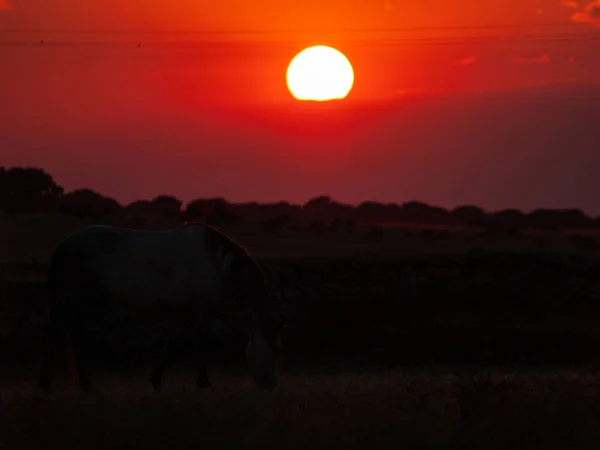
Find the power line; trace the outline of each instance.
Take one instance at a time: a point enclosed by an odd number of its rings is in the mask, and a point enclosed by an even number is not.
[[[216,51],[228,49],[247,50],[252,48],[266,50],[273,47],[295,45],[299,44],[296,39],[275,38],[265,39],[265,35],[282,34],[290,36],[296,34],[314,39],[319,30],[193,30],[145,30],[123,29],[118,30],[82,29],[30,29],[0,29],[0,47],[29,47],[42,45],[49,47],[128,47],[149,48],[164,47],[195,50]],[[366,29],[352,28],[322,31],[329,40],[339,39],[354,46],[385,47],[438,46],[477,45],[511,43],[544,42],[548,43],[581,42],[594,42],[600,40],[600,30],[573,31],[569,32],[541,32],[541,28],[550,29],[566,28],[583,30],[579,23],[549,23],[473,25],[422,26]],[[535,29],[540,31],[533,33],[509,33],[489,35],[438,36],[416,37],[382,37],[374,38],[362,36],[346,37],[335,37],[336,35],[351,34],[401,33],[411,31],[461,31],[508,30],[517,30]],[[49,39],[45,34],[57,36],[66,35],[107,37],[104,41],[92,40],[67,40],[60,38],[56,40]],[[182,36],[186,35],[211,36],[207,39],[148,39],[148,35],[161,36]],[[12,35],[10,40],[1,40],[2,35],[6,36],[9,34],[36,34],[43,39],[27,39],[17,40]],[[237,36],[237,40],[215,39],[216,35],[227,36]],[[130,36],[125,40],[114,39],[118,36]],[[260,39],[250,39],[252,35],[264,37]],[[246,35],[245,39],[239,38]]]
[[[488,36],[484,37],[480,36],[445,37],[409,38],[392,38],[353,42],[353,45],[364,46],[435,46],[480,45],[500,43],[555,42],[589,42],[600,41],[600,33],[590,33],[568,34],[535,34],[519,36],[510,35]],[[239,49],[256,47],[265,48],[290,45],[294,42],[283,41],[225,41],[193,40],[151,41],[138,40],[132,41],[107,40],[103,41],[32,41],[28,40],[18,41],[0,41],[0,47],[27,47],[43,45],[53,47],[117,47],[122,46],[155,47],[167,47],[216,49],[235,48]]]
[[[554,22],[552,23],[526,23],[471,25],[421,26],[399,27],[361,28],[340,28],[336,29],[318,28],[292,29],[250,29],[242,30],[220,29],[155,29],[151,30],[137,29],[46,29],[40,28],[0,29],[0,33],[29,33],[52,34],[95,34],[99,35],[106,34],[120,35],[135,34],[166,34],[239,35],[293,34],[320,33],[333,34],[356,33],[374,33],[420,31],[447,31],[454,30],[458,31],[511,29],[524,28],[552,28],[567,27],[571,28],[582,26],[568,22]]]

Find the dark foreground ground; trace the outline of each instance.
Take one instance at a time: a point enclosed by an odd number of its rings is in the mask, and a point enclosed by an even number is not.
[[[430,258],[424,261],[326,260],[268,261],[273,268],[282,270],[280,289],[303,289],[303,296],[292,305],[292,324],[282,365],[281,386],[274,392],[258,392],[247,374],[233,362],[242,355],[235,342],[215,347],[211,391],[197,391],[194,382],[195,368],[184,363],[193,351],[193,329],[181,328],[174,350],[180,365],[168,369],[162,393],[154,393],[146,380],[157,334],[152,325],[126,316],[101,319],[90,328],[96,364],[100,369],[97,379],[101,394],[93,396],[80,395],[75,378],[62,368],[52,395],[43,395],[35,389],[44,323],[48,320],[43,282],[9,282],[2,312],[3,335],[0,358],[0,449],[225,449],[229,448],[334,449],[597,449],[600,438],[600,306],[598,285],[600,266],[594,261],[559,255],[526,255],[476,254],[471,256]]]
[[[60,370],[53,395],[42,395],[35,387],[44,327],[48,319],[44,257],[61,236],[50,239],[21,225],[0,236],[0,252],[9,248],[0,267],[0,449],[225,449],[229,448],[334,449],[596,449],[600,448],[600,251],[597,237],[545,236],[518,234],[503,237],[432,230],[392,230],[379,234],[335,236],[244,238],[269,272],[274,289],[290,299],[286,306],[290,327],[282,362],[281,386],[274,392],[258,392],[238,362],[244,352],[237,338],[224,332],[216,336],[211,373],[214,389],[199,392],[194,385],[195,368],[187,363],[194,354],[194,327],[178,323],[172,340],[175,366],[166,371],[163,392],[155,394],[146,380],[151,360],[162,337],[155,324],[119,311],[99,312],[90,325],[90,356],[94,356],[100,395],[80,395],[74,375]],[[322,251],[320,255],[295,254],[310,247]]]
[[[33,388],[35,373],[32,369],[4,370],[0,382],[0,449],[55,449],[213,449],[270,448],[293,449],[505,449],[597,449],[600,441],[600,374],[590,369],[513,371],[463,369],[458,371],[440,367],[356,373],[327,373],[322,370],[294,370],[282,375],[280,388],[272,392],[258,392],[245,374],[213,369],[211,373],[214,388],[198,392],[193,383],[193,369],[179,366],[169,369],[162,392],[154,393],[145,379],[146,371],[136,370],[99,372],[98,383],[101,393],[91,396],[79,394],[75,383],[64,374],[60,375],[53,394],[45,396]]]

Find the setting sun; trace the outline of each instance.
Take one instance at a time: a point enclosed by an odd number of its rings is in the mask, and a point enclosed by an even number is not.
[[[298,100],[326,101],[345,98],[352,88],[354,80],[354,73],[351,63],[341,52],[331,47],[320,45],[304,49],[293,58],[288,67],[286,77],[288,87],[292,95]]]

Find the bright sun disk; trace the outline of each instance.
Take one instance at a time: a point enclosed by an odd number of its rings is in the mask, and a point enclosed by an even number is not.
[[[286,75],[287,85],[292,95],[298,100],[326,101],[345,98],[353,87],[354,79],[354,73],[351,63],[341,52],[329,46],[320,45],[304,49],[293,58],[288,67]]]

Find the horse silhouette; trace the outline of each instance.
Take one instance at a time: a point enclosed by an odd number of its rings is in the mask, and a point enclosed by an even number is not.
[[[46,391],[50,390],[53,378],[54,354],[68,337],[82,392],[93,392],[88,366],[88,339],[86,335],[86,326],[96,307],[112,303],[127,307],[138,313],[150,314],[159,318],[172,314],[193,315],[198,331],[198,360],[197,385],[202,388],[210,385],[207,374],[207,335],[214,312],[225,307],[234,309],[243,324],[248,337],[245,354],[248,368],[258,386],[267,389],[274,389],[278,384],[277,347],[281,347],[279,335],[283,325],[276,307],[274,296],[270,294],[265,276],[257,262],[245,248],[215,228],[201,223],[191,223],[178,228],[160,231],[136,230],[98,225],[85,227],[67,236],[53,252],[49,266],[48,287],[50,306],[50,321],[46,332],[39,386]],[[167,364],[168,338],[157,355],[149,380],[158,391]]]

